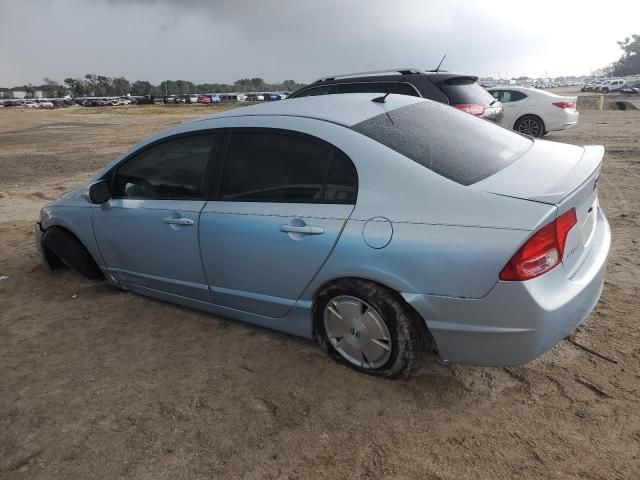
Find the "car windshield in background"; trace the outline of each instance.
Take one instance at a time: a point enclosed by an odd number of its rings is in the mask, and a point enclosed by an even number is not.
[[[458,111],[450,107],[428,101],[422,101],[417,103],[381,114],[354,125],[352,129],[375,140],[448,179],[463,185],[471,185],[498,172],[513,162],[529,149],[532,144],[532,140],[489,122]]]
[[[449,99],[450,103],[454,105],[463,104],[478,104],[486,107],[496,100],[481,86],[473,80],[466,78],[455,78],[444,83],[442,89]]]

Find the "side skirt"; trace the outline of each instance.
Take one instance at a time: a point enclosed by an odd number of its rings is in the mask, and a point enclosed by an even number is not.
[[[146,287],[139,286],[125,281],[120,281],[121,288],[146,296],[172,303],[237,320],[309,339],[313,338],[312,303],[308,301],[297,301],[286,316],[281,318],[274,318],[246,312],[206,302],[164,292]]]

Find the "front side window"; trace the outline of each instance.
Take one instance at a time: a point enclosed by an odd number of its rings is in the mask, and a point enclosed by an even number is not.
[[[220,198],[224,200],[273,202],[332,203],[353,203],[356,195],[355,169],[349,159],[329,145],[303,136],[280,133],[258,132],[240,132],[233,133],[224,170]]]
[[[205,176],[211,152],[217,138],[217,134],[203,134],[183,137],[169,140],[152,146],[144,150],[119,166],[115,174],[113,189],[113,196],[117,198],[166,199],[203,199],[205,195]]]

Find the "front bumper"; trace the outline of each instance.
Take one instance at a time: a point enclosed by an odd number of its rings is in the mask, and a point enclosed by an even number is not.
[[[42,227],[40,222],[37,222],[35,226],[35,239],[37,251],[40,257],[44,262],[48,264],[47,261],[46,256],[42,242],[42,236],[43,232]]]
[[[592,245],[582,264],[572,277],[568,277],[562,265],[542,276],[525,282],[499,282],[485,297],[478,299],[469,299],[413,294],[403,294],[404,298],[422,315],[437,345],[441,359],[446,362],[493,366],[516,366],[531,361],[550,349],[583,322],[597,303],[602,292],[606,267],[611,241],[610,228],[604,214],[600,211]]]

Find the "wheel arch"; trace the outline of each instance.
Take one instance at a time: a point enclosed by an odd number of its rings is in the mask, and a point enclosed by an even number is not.
[[[61,228],[75,237],[78,241],[88,252],[98,267],[104,271],[106,266],[96,241],[93,230],[93,218],[92,209],[88,208],[54,208],[48,207],[43,210],[40,224],[43,236],[48,229],[54,227]]]
[[[366,276],[350,275],[346,275],[327,280],[316,288],[313,293],[311,301],[312,330],[313,338],[317,339],[319,317],[318,304],[318,297],[325,291],[333,287],[339,288],[340,284],[344,282],[357,281],[372,283],[377,285],[389,291],[394,298],[407,308],[420,328],[424,335],[424,340],[438,349],[436,343],[427,325],[426,319],[409,303],[398,289],[387,283]]]

